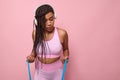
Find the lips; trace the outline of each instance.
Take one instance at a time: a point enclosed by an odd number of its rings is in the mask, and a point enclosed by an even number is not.
[[[49,31],[50,31],[54,28],[50,27],[46,29],[48,30]]]
[[[55,29],[54,28],[52,25],[51,27],[47,27],[46,30],[46,31],[51,32]]]
[[[52,28],[51,26],[50,28],[46,28],[49,30],[53,29]]]
[[[45,27],[48,29],[52,29],[54,27],[50,26]]]

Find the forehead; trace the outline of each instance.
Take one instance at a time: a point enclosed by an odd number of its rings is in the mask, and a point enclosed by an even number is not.
[[[45,17],[46,19],[50,19],[49,18],[54,16],[55,15],[51,12],[50,12],[46,14]]]

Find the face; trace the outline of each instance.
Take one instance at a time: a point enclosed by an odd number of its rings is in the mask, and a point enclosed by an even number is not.
[[[51,12],[50,12],[45,15],[46,23],[45,22],[46,28],[47,33],[48,32],[52,32],[54,30],[54,26],[55,18],[53,13]]]

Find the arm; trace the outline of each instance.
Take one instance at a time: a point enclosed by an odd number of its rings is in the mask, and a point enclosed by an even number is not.
[[[69,53],[68,40],[68,35],[66,31],[65,30],[63,37],[63,51],[64,59],[65,59],[69,58]]]
[[[34,29],[32,33],[33,45],[35,41],[35,36],[36,32]],[[35,51],[33,50],[32,49],[31,56],[35,56],[33,57],[37,56],[35,55]]]
[[[34,51],[33,49],[31,53],[28,57],[27,55],[27,60],[30,62],[34,62],[36,56]],[[35,37],[35,30],[33,30],[32,35],[33,43],[34,45]]]

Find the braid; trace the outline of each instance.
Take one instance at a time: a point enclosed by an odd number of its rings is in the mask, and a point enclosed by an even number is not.
[[[46,4],[44,5],[42,5],[37,8],[35,15],[35,17],[37,21],[37,25],[35,25],[36,29],[35,37],[36,35],[33,47],[33,49],[35,53],[35,55],[37,55],[36,50],[38,44],[41,45],[42,51],[42,55],[45,54],[45,35],[44,37],[45,31],[45,25],[46,21],[45,16],[47,13],[52,12],[54,15],[54,10],[53,9],[50,5]]]

